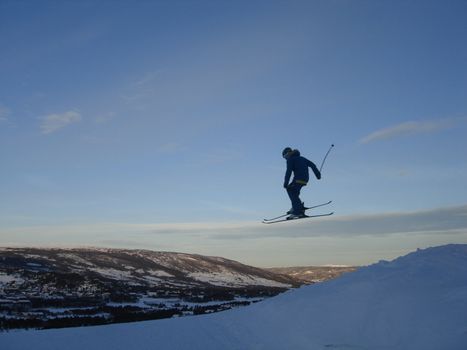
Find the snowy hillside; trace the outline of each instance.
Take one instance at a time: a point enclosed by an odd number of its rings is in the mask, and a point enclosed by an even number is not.
[[[209,315],[127,324],[43,331],[22,331],[0,334],[0,343],[3,350],[33,349],[38,350],[68,349],[72,350],[97,349],[127,350],[132,349],[268,349],[330,349],[465,350],[467,346],[467,245],[448,245],[414,252],[391,262],[383,261],[334,280],[289,291],[276,297],[247,307]]]
[[[235,288],[253,286],[262,286],[282,288],[288,288],[297,283],[292,279],[234,261],[223,258],[172,252],[160,252],[145,250],[133,250],[98,248],[78,249],[12,248],[0,248],[0,273],[15,278],[27,279],[30,271],[39,274],[49,273],[76,274],[87,277],[84,282],[89,283],[90,280],[99,279],[125,281],[134,285],[165,286],[180,286],[180,284],[191,286],[222,286]]]
[[[291,278],[222,258],[180,253],[97,248],[89,249],[62,249],[2,248],[0,252],[0,330],[24,328],[43,329],[105,324],[176,317],[209,313],[247,305],[278,294],[293,286],[298,286],[300,282]]]

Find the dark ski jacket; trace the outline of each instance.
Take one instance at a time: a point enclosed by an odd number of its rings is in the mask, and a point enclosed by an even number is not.
[[[308,184],[309,178],[309,174],[308,167],[310,167],[314,173],[317,179],[321,178],[320,172],[314,163],[304,157],[301,156],[299,150],[294,150],[290,156],[287,160],[287,169],[285,175],[284,183],[284,187],[287,187],[292,173],[294,174],[293,182],[304,185]]]

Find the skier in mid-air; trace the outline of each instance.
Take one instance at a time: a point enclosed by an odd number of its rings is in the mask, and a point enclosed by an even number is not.
[[[309,174],[308,167],[310,167],[318,180],[321,179],[321,173],[314,163],[306,158],[301,156],[299,150],[295,149],[293,150],[289,147],[287,147],[283,150],[282,155],[287,161],[287,167],[284,182],[284,186],[292,203],[292,207],[287,214],[291,214],[286,219],[293,219],[300,218],[305,216],[305,209],[304,204],[300,199],[300,192],[303,186],[306,186],[309,180]],[[292,172],[294,176],[291,183],[289,183]]]

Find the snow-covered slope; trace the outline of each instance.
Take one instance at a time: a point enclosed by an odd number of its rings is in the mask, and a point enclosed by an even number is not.
[[[102,282],[113,281],[135,285],[151,287],[178,287],[182,286],[191,287],[221,286],[223,287],[238,288],[259,286],[281,288],[288,288],[299,285],[297,281],[290,278],[224,258],[172,252],[158,252],[146,250],[133,250],[98,248],[78,249],[15,248],[1,248],[0,253],[0,278],[0,288],[3,279],[21,278],[27,283],[22,286],[23,290],[35,283],[39,275],[60,275],[62,288],[64,279],[68,276],[73,277],[77,274],[83,279],[83,283],[92,284],[98,281]]]
[[[41,331],[24,331],[0,334],[0,345],[3,350],[24,349],[77,349],[111,349],[115,350],[178,349],[331,349],[463,350],[467,349],[467,245],[448,245],[414,252],[391,262],[383,261],[334,280],[293,290],[248,307],[215,314],[175,319],[128,324],[119,324],[107,326]]]

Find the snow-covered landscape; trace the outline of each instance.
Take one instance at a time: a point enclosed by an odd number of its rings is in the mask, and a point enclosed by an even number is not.
[[[46,248],[0,248],[0,331],[23,328],[28,329],[43,329],[105,324],[166,318],[209,313],[247,305],[278,294],[292,287],[296,287],[304,283],[288,276],[246,265],[224,258],[172,252],[158,252],[146,250],[91,248],[72,249]]]
[[[0,350],[467,350],[467,0],[0,0]]]
[[[0,334],[0,343],[3,350],[33,349],[38,350],[68,349],[73,350],[113,349],[117,350],[136,349],[298,349],[329,349],[466,350],[467,343],[467,245],[452,244],[415,251],[392,261],[381,261],[334,280],[295,289],[246,307],[208,315],[124,324],[39,331],[17,331]]]

